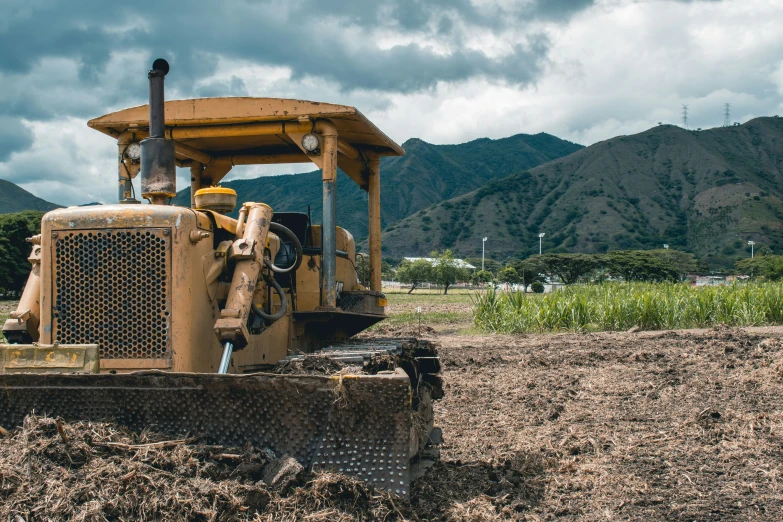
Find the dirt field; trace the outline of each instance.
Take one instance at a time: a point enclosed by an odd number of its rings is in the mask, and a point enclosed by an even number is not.
[[[687,332],[546,335],[521,337],[436,335],[445,365],[446,396],[436,410],[445,435],[441,462],[414,489],[413,506],[421,518],[564,520],[780,520],[783,497],[777,484],[783,468],[783,345],[781,328],[742,331],[725,329]]]
[[[429,306],[426,313],[448,312],[452,319],[424,321],[422,335],[440,344],[446,397],[436,405],[437,422],[445,431],[441,461],[413,486],[410,504],[365,497],[346,496],[345,489],[329,489],[339,502],[319,500],[307,518],[314,520],[373,520],[377,519],[442,520],[780,520],[783,504],[779,481],[783,481],[783,327],[743,329],[721,328],[697,331],[495,336],[470,333],[468,298],[439,303],[434,296],[393,298],[391,309],[399,318],[419,306]],[[372,335],[409,335],[418,333],[418,322],[399,320],[376,330]]]
[[[447,395],[437,406],[437,417],[444,432],[441,461],[414,487],[412,510],[420,519],[498,520],[780,520],[783,501],[779,483],[783,467],[783,327],[655,332],[500,336],[468,334],[470,323],[434,323],[425,328],[425,336],[439,343]],[[415,333],[416,326],[389,328],[386,333]],[[398,312],[410,305],[397,303]]]

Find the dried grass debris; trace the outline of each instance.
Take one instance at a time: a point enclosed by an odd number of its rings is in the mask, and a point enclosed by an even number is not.
[[[331,474],[307,475],[299,464],[286,456],[275,458],[271,452],[250,448],[229,448],[203,445],[192,439],[169,440],[150,432],[135,434],[109,423],[82,422],[69,424],[55,418],[27,416],[23,426],[11,432],[11,437],[0,440],[0,520],[63,520],[86,521],[124,520],[209,521],[324,520],[355,521],[384,519],[392,521],[403,518],[391,496],[353,479]]]

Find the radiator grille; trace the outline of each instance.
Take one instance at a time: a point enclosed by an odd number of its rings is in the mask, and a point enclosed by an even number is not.
[[[61,343],[74,344],[95,343],[99,345],[101,358],[108,359],[132,358],[161,358],[169,356],[170,302],[170,240],[167,229],[115,229],[111,230],[53,232],[54,257],[53,266],[54,294],[54,339]]]

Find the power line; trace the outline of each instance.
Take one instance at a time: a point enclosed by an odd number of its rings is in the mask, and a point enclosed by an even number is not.
[[[682,117],[683,127],[688,130],[688,105],[683,103],[682,108]]]
[[[730,107],[731,109],[730,103],[725,103],[724,106],[724,121],[723,126],[726,127],[730,126]]]

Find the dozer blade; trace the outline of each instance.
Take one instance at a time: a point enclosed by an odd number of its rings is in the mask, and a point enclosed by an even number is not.
[[[192,435],[207,444],[239,446],[249,443],[258,448],[269,448],[278,455],[289,454],[309,470],[330,470],[354,476],[380,488],[402,495],[408,495],[413,433],[410,380],[405,372],[399,369],[392,372],[358,376],[278,375],[266,374],[230,375],[170,373],[150,371],[122,374],[45,374],[17,373],[0,375],[3,387],[0,403],[0,425],[9,428],[21,425],[25,416],[32,412],[61,417],[68,421],[112,421],[134,430],[151,429],[172,436]]]

